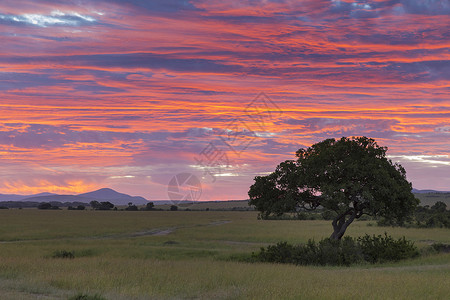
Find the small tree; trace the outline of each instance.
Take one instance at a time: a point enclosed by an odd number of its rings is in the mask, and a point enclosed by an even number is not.
[[[447,208],[447,206],[444,202],[440,201],[437,201],[432,207],[431,205],[431,210],[438,212],[445,212]]]
[[[37,208],[40,209],[51,209],[52,207],[53,206],[49,203],[43,202],[39,204]]]
[[[95,201],[91,201],[90,204],[90,206],[94,209],[98,209],[101,205],[99,202],[94,200]]]
[[[179,208],[175,205],[171,205],[170,207],[170,211],[177,211],[178,209]]]
[[[110,210],[114,208],[115,207],[112,203],[108,201],[103,201],[105,202],[100,202],[100,208],[98,209],[103,210]]]
[[[138,211],[138,207],[135,205],[130,205],[124,210],[131,211]]]
[[[281,215],[286,212],[293,212],[297,213],[307,210],[314,210],[320,206],[335,213],[332,223],[333,227],[333,232],[330,238],[336,240],[341,239],[349,225],[364,214],[375,216],[382,216],[388,219],[402,224],[415,209],[419,202],[412,193],[412,186],[406,179],[406,171],[401,165],[397,164],[386,158],[387,147],[379,147],[374,140],[366,137],[348,138],[344,137],[339,140],[328,139],[296,152],[297,161],[289,160],[279,164],[274,172],[266,176],[257,176],[249,191],[250,205],[254,205],[260,212],[260,216],[264,219],[272,215]]]
[[[150,202],[146,204],[145,210],[150,211],[150,210],[154,210],[154,203],[152,202]]]

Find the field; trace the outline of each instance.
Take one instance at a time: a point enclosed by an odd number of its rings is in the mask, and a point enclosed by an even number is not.
[[[140,211],[136,212],[118,211],[42,211],[34,209],[0,210],[1,225],[0,231],[0,299],[67,299],[79,294],[98,295],[106,299],[447,299],[450,292],[450,254],[430,255],[400,263],[379,265],[362,265],[344,268],[330,267],[300,267],[288,265],[240,263],[229,259],[230,255],[253,252],[263,246],[283,240],[295,243],[305,242],[310,238],[320,239],[332,233],[330,221],[262,221],[256,219],[257,212],[209,211]],[[351,224],[348,235],[381,234],[385,231],[395,237],[406,236],[422,248],[433,242],[450,243],[450,229],[384,228],[368,225],[368,220]],[[53,258],[54,253],[61,250],[74,251],[76,258]]]
[[[435,204],[438,201],[444,202],[449,208],[450,206],[450,193],[416,193],[418,194],[414,194],[420,201],[420,205],[423,206],[427,205],[431,206]]]

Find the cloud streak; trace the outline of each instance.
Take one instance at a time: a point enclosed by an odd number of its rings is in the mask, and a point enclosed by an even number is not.
[[[358,135],[372,136],[389,149],[389,153],[407,167],[409,178],[416,188],[450,189],[449,176],[439,176],[450,170],[444,156],[449,154],[449,75],[450,64],[448,1],[412,1],[394,0],[372,1],[293,1],[289,0],[257,1],[178,0],[162,1],[38,1],[19,0],[0,3],[0,156],[2,180],[0,193],[23,191],[40,192],[53,185],[52,191],[68,192],[76,187],[83,190],[105,185],[133,194],[162,199],[167,199],[166,186],[171,177],[181,172],[194,172],[205,185],[204,199],[244,199],[254,176],[270,171],[280,161],[292,158],[295,151],[325,138]],[[229,155],[230,165],[214,183],[195,159],[211,142]],[[262,124],[246,115],[246,108],[260,92],[265,92],[282,111]],[[224,132],[254,139],[239,156],[224,144]],[[239,128],[230,128],[232,123],[244,124]],[[260,117],[269,116],[266,110]],[[430,164],[430,160],[444,162]]]

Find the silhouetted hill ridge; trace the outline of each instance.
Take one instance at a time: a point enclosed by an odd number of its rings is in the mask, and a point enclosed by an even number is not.
[[[130,201],[134,204],[139,205],[149,203],[144,197],[136,196],[131,196],[127,194],[121,193],[109,188],[103,188],[98,190],[86,193],[75,195],[64,195],[49,193],[43,193],[32,195],[6,195],[0,194],[0,201],[12,201],[35,202],[79,202],[88,203],[92,201],[96,201],[101,202],[108,201],[116,205],[127,205]]]

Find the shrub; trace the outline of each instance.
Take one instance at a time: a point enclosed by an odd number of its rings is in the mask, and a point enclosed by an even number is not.
[[[381,219],[377,222],[379,226],[401,226],[425,228],[450,228],[450,212],[447,208],[447,205],[443,202],[439,201],[432,205],[431,207],[427,205],[417,207],[414,213],[414,218],[405,224],[397,224],[385,219]]]
[[[146,204],[145,209],[145,210],[150,211],[155,209],[154,207],[154,203],[152,202],[150,202]]]
[[[317,243],[313,240],[309,240],[307,244],[294,246],[285,242],[281,242],[267,247],[267,249],[263,248],[262,247],[260,253],[253,253],[252,257],[254,261],[284,263],[293,263],[299,265],[342,265],[346,266],[361,261],[363,257],[359,248],[354,239],[347,237],[342,240],[338,240],[324,239]]]
[[[89,295],[81,293],[69,298],[69,300],[105,300],[107,299],[101,296],[96,294],[97,295]]]
[[[261,248],[260,252],[256,253],[252,253],[251,261],[279,263],[291,263],[299,265],[326,265],[347,266],[365,261],[372,263],[376,263],[390,261],[397,261],[403,259],[417,257],[419,253],[413,242],[407,241],[404,237],[400,239],[396,240],[386,234],[385,237],[379,236],[371,236],[367,235],[356,239],[349,237],[345,237],[341,240],[323,239],[317,243],[313,240],[309,240],[305,245],[292,245],[285,242],[280,242],[275,245],[271,245],[266,248]]]
[[[60,250],[53,252],[52,258],[67,258],[71,259],[75,258],[74,252],[72,251]]]
[[[293,256],[292,258],[295,248],[294,246],[285,242],[280,242],[275,245],[269,245],[266,249],[262,247],[260,253],[254,255],[259,261],[264,262],[288,263],[294,263]]]
[[[51,209],[52,207],[53,206],[49,203],[43,203],[45,202],[41,203],[40,203],[37,208],[40,209]]]
[[[386,232],[384,237],[380,235],[376,236],[375,235],[371,236],[367,234],[363,237],[358,238],[358,242],[363,253],[365,260],[371,263],[374,263],[390,261],[396,261],[404,259],[413,258],[419,255],[419,253],[413,242],[407,240],[403,237],[395,241],[391,236],[388,236]]]
[[[130,205],[126,208],[125,209],[125,210],[130,211],[138,211],[138,207],[135,205]]]
[[[57,207],[59,206],[53,205],[50,203],[43,202],[41,203],[36,207],[39,209],[45,209],[58,210],[61,208]]]

